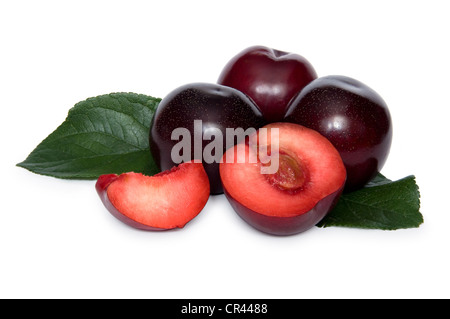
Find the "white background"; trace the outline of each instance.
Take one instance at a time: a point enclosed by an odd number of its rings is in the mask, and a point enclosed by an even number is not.
[[[448,148],[449,144],[449,11],[447,1],[192,1],[4,1],[0,2],[1,183],[0,200],[0,297],[5,298],[435,298],[450,297],[450,229]],[[127,91],[163,97],[174,88],[190,82],[215,82],[224,64],[242,49],[256,44],[301,54],[311,62],[320,76],[338,74],[354,77],[375,89],[388,102],[394,122],[394,138],[391,154],[382,172],[392,180],[415,174],[422,194],[421,207],[425,222],[420,228],[390,232],[341,228],[313,229],[297,236],[273,237],[253,230],[236,215],[223,196],[212,197],[200,215],[181,230],[159,233],[138,231],[119,222],[105,210],[94,189],[95,181],[69,181],[36,175],[16,166],[50,133],[63,121],[74,104],[89,97],[112,92]]]

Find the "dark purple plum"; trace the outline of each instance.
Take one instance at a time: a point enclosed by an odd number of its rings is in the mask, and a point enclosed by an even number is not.
[[[347,180],[345,188],[346,192],[356,190],[362,187],[376,175],[382,168],[389,154],[392,138],[392,122],[389,110],[384,100],[372,89],[359,81],[348,77],[332,75],[316,79],[306,86],[289,104],[284,121],[299,124],[315,130],[330,140],[339,152],[342,158],[347,171]]]
[[[183,158],[182,163],[192,159],[201,160],[209,177],[211,194],[219,194],[223,192],[219,171],[219,162],[227,147],[226,128],[232,129],[241,128],[245,130],[252,127],[256,130],[265,124],[263,117],[259,109],[251,99],[241,92],[233,88],[211,83],[193,83],[179,87],[167,95],[160,103],[156,111],[151,124],[149,141],[152,154],[157,164],[161,170],[167,170],[178,164],[179,158],[174,161],[173,154]],[[233,137],[231,147],[241,140]],[[189,142],[189,147],[180,148],[185,142]],[[212,158],[205,158],[204,153],[211,154]],[[189,137],[178,133],[188,133]]]
[[[318,77],[312,65],[304,57],[297,54],[277,50],[262,46],[252,46],[240,52],[228,62],[222,71],[217,83],[238,89],[252,98],[261,110],[267,122],[277,122],[281,120],[286,112],[286,108],[290,100],[305,86],[310,82]]]

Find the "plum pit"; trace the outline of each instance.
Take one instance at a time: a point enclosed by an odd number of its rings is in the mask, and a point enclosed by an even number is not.
[[[306,179],[306,173],[305,169],[298,158],[285,152],[281,151],[278,154],[272,155],[271,160],[278,160],[279,166],[277,171],[273,174],[265,174],[266,177],[269,183],[278,188],[284,191],[294,192],[300,189],[304,186]],[[262,164],[264,166],[268,164]]]

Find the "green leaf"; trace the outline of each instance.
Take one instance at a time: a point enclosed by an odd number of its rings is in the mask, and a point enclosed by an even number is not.
[[[90,98],[76,104],[69,112],[65,121],[30,153],[26,160],[16,165],[38,174],[69,179],[96,179],[103,174],[114,173],[118,174],[131,171],[152,174],[158,171],[149,149],[149,131],[152,118],[160,99],[140,94],[130,93],[113,93]]]
[[[360,190],[349,193],[344,193],[336,206],[317,226],[322,227],[338,226],[371,229],[393,230],[419,227],[423,222],[423,217],[419,210],[420,208],[420,194],[414,176],[409,176],[397,181],[391,181],[379,173],[367,186]]]

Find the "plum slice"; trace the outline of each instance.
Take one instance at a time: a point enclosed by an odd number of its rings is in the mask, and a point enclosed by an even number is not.
[[[96,184],[96,189],[103,203],[110,213],[123,222],[135,228],[146,230],[166,230],[176,228],[182,228],[191,220],[198,215],[208,201],[210,191],[209,180],[202,164],[191,161],[172,168],[153,176],[147,176],[140,173],[129,172],[120,175],[110,174],[100,176]]]
[[[338,151],[327,139],[314,130],[293,123],[272,123],[258,130],[255,134],[245,141],[227,150],[220,165],[220,174],[225,194],[231,205],[241,218],[258,230],[275,235],[291,235],[305,231],[318,223],[336,204],[343,190],[346,179],[346,170]],[[268,165],[268,160],[263,158],[265,153],[273,160],[278,161],[278,169],[273,172],[263,174],[261,168]],[[263,129],[267,130],[267,140],[263,139],[260,135]],[[279,129],[275,140],[270,133],[275,128]],[[277,148],[273,147],[274,143],[278,143]],[[251,158],[257,158],[252,163]]]

